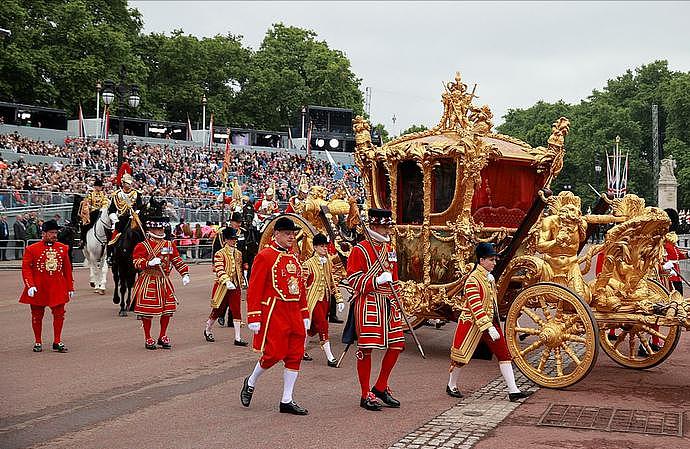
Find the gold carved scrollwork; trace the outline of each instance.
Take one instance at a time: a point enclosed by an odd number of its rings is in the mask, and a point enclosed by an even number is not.
[[[551,181],[557,177],[563,167],[563,160],[565,152],[564,147],[564,141],[565,137],[569,132],[570,123],[567,118],[562,117],[552,124],[552,132],[548,140],[548,148],[538,147],[529,150],[530,154],[536,158],[534,163],[537,167],[538,172],[547,174],[545,186],[549,189]]]

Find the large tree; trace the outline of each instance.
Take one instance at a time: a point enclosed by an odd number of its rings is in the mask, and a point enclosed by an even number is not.
[[[563,102],[553,104],[540,102],[528,109],[510,110],[505,116],[505,122],[497,128],[500,132],[520,138],[533,145],[544,145],[550,132],[550,123],[562,114],[571,120],[571,132],[566,141],[567,152],[563,171],[553,185],[558,190],[568,185],[588,203],[595,199],[588,183],[601,190],[605,189],[606,151],[611,152],[617,134],[621,137],[621,149],[629,154],[628,191],[644,197],[651,203],[654,196],[654,173],[652,165],[652,126],[651,113],[653,103],[660,106],[660,122],[666,128],[665,155],[673,154],[678,161],[679,195],[679,207],[690,207],[690,152],[688,124],[690,124],[690,74],[669,71],[667,61],[655,61],[608,81],[606,86],[600,90],[594,90],[589,98],[576,105],[569,105]],[[598,174],[594,169],[595,165],[602,166],[602,172]]]
[[[363,96],[359,88],[361,80],[352,72],[348,58],[340,51],[329,48],[326,42],[319,41],[315,32],[278,23],[268,30],[260,47],[252,57],[246,81],[241,87],[239,98],[242,105],[243,116],[253,120],[254,126],[270,129],[282,129],[298,115],[303,105],[311,104],[325,106],[352,108],[357,115],[363,112]]]
[[[97,81],[109,78],[116,78],[121,64],[126,65],[130,75],[130,82],[142,81],[147,72],[147,68],[133,50],[133,44],[142,29],[141,15],[134,9],[128,9],[126,0],[66,0],[60,1],[38,0],[5,0],[0,3],[0,25],[13,33],[0,48],[0,98],[9,101],[58,107],[66,109],[69,114],[75,114],[80,101],[87,111],[95,107],[95,88]]]

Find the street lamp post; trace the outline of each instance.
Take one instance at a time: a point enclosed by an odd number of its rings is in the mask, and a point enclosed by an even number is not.
[[[102,96],[105,105],[110,105],[117,95],[118,101],[118,119],[119,123],[118,130],[118,147],[117,168],[118,172],[123,162],[124,140],[123,134],[124,128],[125,98],[131,108],[137,108],[140,102],[139,88],[135,83],[128,86],[125,82],[127,73],[123,64],[120,70],[120,78],[119,82],[116,86],[113,81],[109,80],[104,81],[103,92]]]
[[[100,82],[97,82],[96,87],[97,92],[96,99],[97,100],[96,105],[96,116],[98,129],[96,135],[97,133],[97,138],[100,138],[101,123],[100,118],[100,94],[102,86],[101,86]]]
[[[307,107],[303,106],[301,112],[302,121],[301,132],[301,138],[304,139],[305,137],[305,124],[306,112],[306,108]]]

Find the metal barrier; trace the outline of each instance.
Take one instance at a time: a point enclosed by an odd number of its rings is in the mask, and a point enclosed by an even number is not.
[[[184,260],[189,263],[194,263],[211,262],[213,258],[212,239],[201,239],[183,238],[181,239],[173,239],[173,241],[177,247],[178,251],[183,259]]]
[[[7,240],[0,240],[0,260],[4,261],[13,260],[22,260],[24,252],[25,247],[27,246],[27,242],[23,240],[14,240],[11,239]]]

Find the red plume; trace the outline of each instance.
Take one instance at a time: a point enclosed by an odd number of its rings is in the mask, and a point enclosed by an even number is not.
[[[131,175],[133,171],[131,167],[127,161],[124,161],[121,165],[118,171],[116,178],[116,185],[121,188],[121,179],[124,174],[127,173]]]

